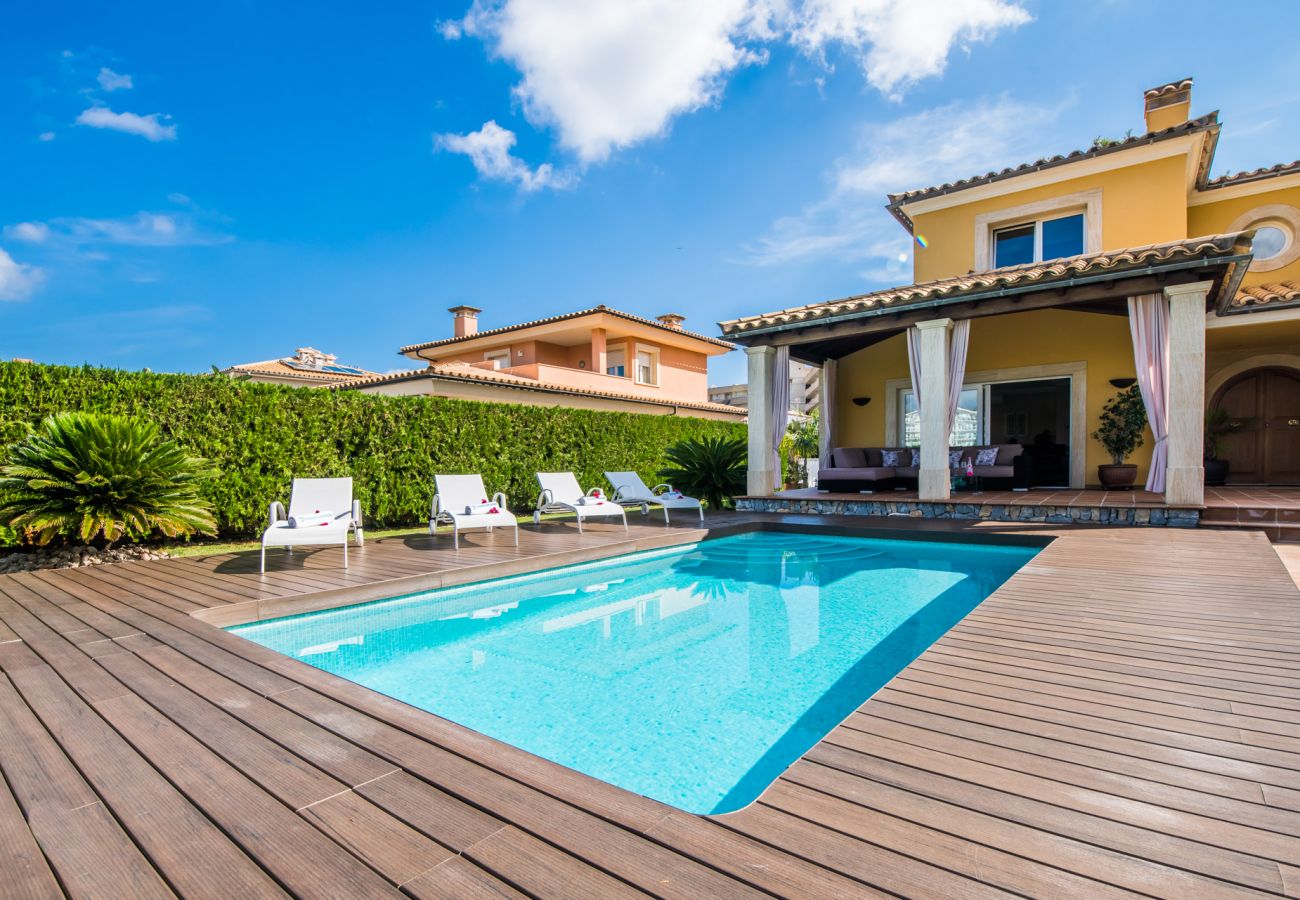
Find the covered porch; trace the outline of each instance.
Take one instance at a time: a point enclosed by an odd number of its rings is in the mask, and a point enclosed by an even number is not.
[[[1206,320],[1227,312],[1251,257],[1249,232],[1184,240],[961,276],[721,323],[727,338],[744,346],[748,355],[750,406],[748,490],[743,509],[1068,522],[1195,525],[1205,500]],[[822,367],[821,471],[845,465],[834,452],[870,454],[860,471],[870,481],[824,490],[781,491],[777,448],[786,426],[783,371],[791,358]],[[1135,461],[1144,469],[1133,491],[1097,491],[1097,465],[1111,462],[1091,435],[1107,399],[1137,381],[1151,422]],[[1038,475],[1032,482],[1017,462],[1015,479],[960,478],[979,446],[1002,448],[980,472],[1010,476],[1013,456],[1039,456]],[[1008,398],[1032,394],[1057,405],[1045,419],[1017,410]]]

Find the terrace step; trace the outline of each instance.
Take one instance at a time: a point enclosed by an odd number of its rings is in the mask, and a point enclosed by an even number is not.
[[[1295,509],[1264,507],[1208,507],[1201,514],[1199,526],[1208,528],[1256,530],[1265,532],[1272,543],[1300,543],[1300,510]]]

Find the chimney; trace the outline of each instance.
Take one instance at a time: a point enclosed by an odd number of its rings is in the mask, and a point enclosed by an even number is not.
[[[682,315],[674,313],[668,313],[657,317],[658,322],[667,327],[678,330],[682,330],[682,324],[686,318]]]
[[[477,323],[477,315],[483,310],[466,305],[461,305],[448,309],[453,315],[454,337],[459,338],[476,334],[478,330]]]
[[[1144,91],[1144,113],[1146,129],[1148,133],[1162,130],[1185,123],[1190,117],[1191,90],[1193,85],[1193,79],[1187,78]]]

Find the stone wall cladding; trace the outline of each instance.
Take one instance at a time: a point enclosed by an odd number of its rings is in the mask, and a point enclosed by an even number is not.
[[[865,499],[861,500],[827,500],[804,498],[741,498],[736,501],[737,509],[751,512],[971,520],[985,520],[1005,522],[1037,522],[1051,524],[1073,524],[1077,523],[1147,527],[1196,527],[1201,511],[1194,509],[1111,507],[1025,506],[966,503],[946,503]]]

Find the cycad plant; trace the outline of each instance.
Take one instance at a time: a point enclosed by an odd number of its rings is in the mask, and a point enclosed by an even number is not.
[[[4,465],[0,466],[0,517],[42,546],[61,534],[75,534],[83,542],[110,545],[127,535],[138,540],[156,530],[171,538],[198,533],[216,534],[216,524],[207,502],[198,494],[201,481],[212,474],[205,460],[190,457],[176,442],[162,437],[153,423],[116,416],[70,412],[50,416],[24,440],[10,447]]]
[[[711,508],[718,509],[745,488],[747,448],[744,439],[706,437],[699,439],[688,439],[668,447],[665,453],[669,465],[657,474],[685,494],[705,500]]]

